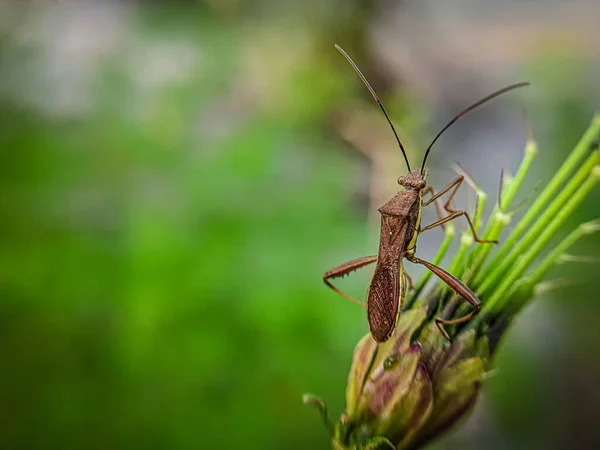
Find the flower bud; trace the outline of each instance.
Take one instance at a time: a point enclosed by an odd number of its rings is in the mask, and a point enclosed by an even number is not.
[[[460,333],[451,344],[446,342],[434,323],[427,320],[427,311],[424,307],[406,311],[401,315],[392,337],[387,341],[379,344],[368,334],[361,339],[355,348],[346,391],[346,410],[333,428],[332,445],[334,449],[404,449],[413,448],[436,437],[468,412],[473,404],[485,374],[485,365],[488,355],[486,339],[477,337],[475,331]],[[325,405],[311,397],[309,401],[323,413]]]

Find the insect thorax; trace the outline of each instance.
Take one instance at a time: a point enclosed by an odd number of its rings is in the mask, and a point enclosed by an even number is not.
[[[382,214],[381,229],[381,240],[380,251],[385,249],[394,253],[403,253],[407,250],[413,249],[415,245],[421,218],[421,191],[409,188],[399,192],[378,210]]]

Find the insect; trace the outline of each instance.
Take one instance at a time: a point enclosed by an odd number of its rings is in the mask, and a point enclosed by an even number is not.
[[[338,293],[353,302],[363,305],[364,303],[347,294],[333,285],[330,280],[341,277],[370,264],[377,263],[367,293],[366,307],[370,331],[376,342],[384,342],[390,337],[396,325],[406,291],[407,281],[412,285],[412,281],[404,269],[403,260],[422,265],[431,271],[464,299],[472,305],[473,309],[461,317],[453,319],[436,318],[436,324],[446,339],[450,338],[443,325],[455,325],[468,321],[480,311],[481,302],[469,288],[450,273],[432,263],[415,256],[417,239],[420,234],[462,216],[466,219],[476,242],[489,244],[498,242],[479,238],[468,213],[463,210],[455,210],[449,205],[464,180],[464,176],[459,176],[436,194],[432,187],[426,184],[427,174],[425,163],[433,145],[444,132],[461,117],[482,104],[500,95],[517,88],[529,85],[528,82],[517,83],[496,91],[474,103],[455,116],[435,137],[426,150],[420,170],[412,171],[405,151],[392,122],[378,96],[358,67],[346,52],[336,44],[335,48],[346,58],[370,92],[385,116],[394,134],[408,169],[408,175],[398,177],[397,183],[405,189],[400,191],[378,210],[381,215],[380,240],[377,255],[360,258],[344,263],[326,272],[323,277],[325,284]],[[445,218],[438,212],[439,220],[421,228],[421,214],[422,208],[434,202],[449,191],[448,199],[442,207],[448,214]],[[424,195],[431,195],[428,199],[424,200]]]

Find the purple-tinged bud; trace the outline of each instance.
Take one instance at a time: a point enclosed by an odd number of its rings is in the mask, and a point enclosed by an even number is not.
[[[473,404],[485,375],[485,363],[488,357],[487,342],[486,338],[478,338],[474,330],[459,334],[451,344],[446,342],[434,323],[428,321],[426,307],[403,312],[391,339],[379,344],[368,334],[361,339],[355,348],[346,391],[346,410],[333,428],[332,444],[334,449],[404,449],[415,448],[437,436],[465,415]],[[318,408],[324,415],[325,408],[323,403],[313,397],[307,397],[307,402]]]

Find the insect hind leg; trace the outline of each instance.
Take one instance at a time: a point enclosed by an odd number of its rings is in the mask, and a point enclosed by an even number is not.
[[[451,341],[450,337],[444,326],[445,325],[458,325],[469,321],[480,312],[481,308],[481,303],[474,303],[468,302],[475,308],[463,316],[454,319],[450,319],[436,318],[435,321],[436,325],[441,333],[447,340]]]
[[[339,265],[329,270],[324,274],[323,279],[324,283],[333,290],[345,298],[354,303],[364,306],[365,302],[358,300],[342,291],[331,283],[330,279],[340,278],[352,272],[377,261],[377,255],[364,257],[352,260]]]
[[[447,340],[451,340],[449,335],[443,325],[454,325],[463,323],[468,321],[481,311],[481,302],[477,296],[464,284],[450,273],[439,267],[425,260],[421,259],[409,254],[405,257],[411,262],[417,264],[421,264],[431,271],[445,283],[449,286],[461,297],[473,306],[473,310],[461,317],[454,319],[448,319],[436,318],[435,321],[438,328]]]

